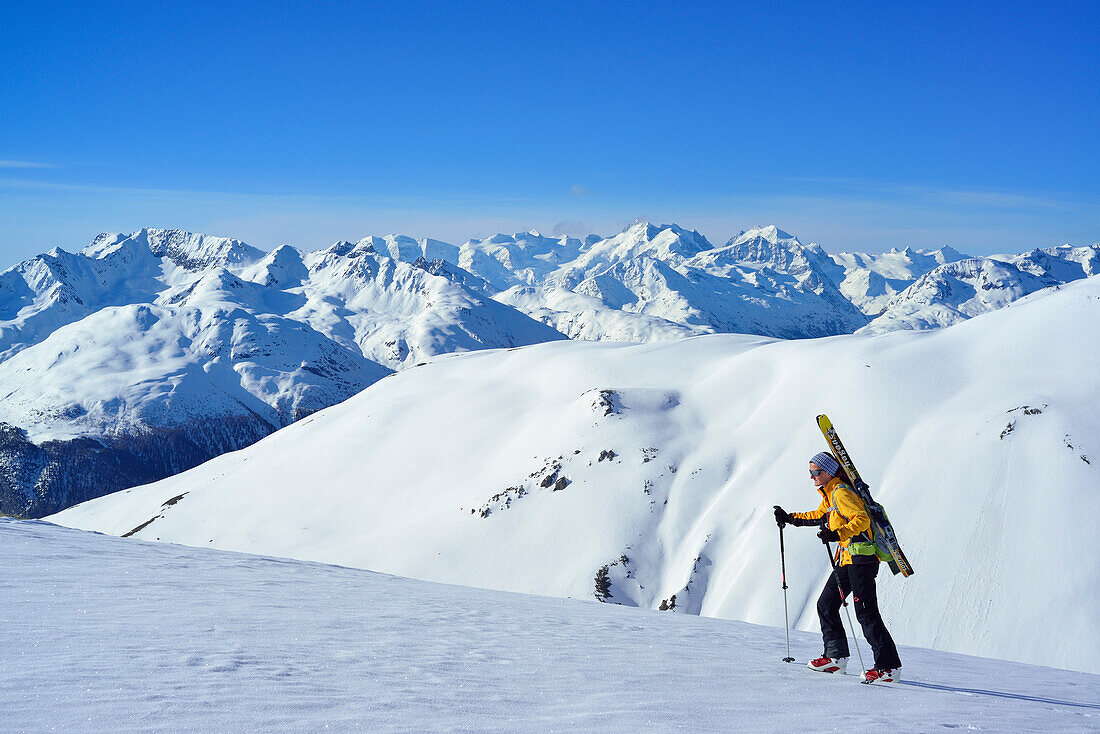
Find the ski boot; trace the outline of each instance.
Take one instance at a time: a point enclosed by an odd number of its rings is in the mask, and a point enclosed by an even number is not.
[[[861,677],[864,684],[891,683],[900,679],[900,672],[896,670],[873,668],[864,672]]]
[[[807,665],[807,667],[818,672],[845,674],[848,661],[847,657],[833,659],[827,656],[822,657],[812,660]]]

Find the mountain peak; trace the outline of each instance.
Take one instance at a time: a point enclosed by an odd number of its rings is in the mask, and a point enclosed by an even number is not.
[[[375,252],[373,237],[361,239],[358,243],[353,243],[347,240],[341,240],[335,242],[323,252],[340,257],[346,256],[354,250],[359,249],[363,252]]]
[[[726,243],[727,247],[739,248],[743,246],[748,246],[749,250],[757,252],[772,251],[789,251],[800,250],[804,247],[798,238],[780,229],[774,225],[758,226],[741,232]]]
[[[741,232],[737,236],[732,238],[732,242],[737,244],[756,239],[762,239],[776,245],[783,240],[793,240],[797,242],[797,238],[781,229],[775,225],[765,225],[763,226],[755,226]]]
[[[253,268],[246,270],[245,280],[259,283],[267,287],[288,288],[299,286],[310,275],[303,261],[302,253],[290,245],[282,244],[270,253]]]
[[[667,225],[659,227],[651,223],[647,220],[640,218],[635,220],[621,231],[619,235],[626,234],[631,234],[638,237],[643,237],[646,239],[651,239]]]
[[[130,236],[120,233],[115,233],[105,232],[98,235],[86,246],[80,250],[80,254],[97,259],[120,243],[128,239]]]
[[[645,219],[637,219],[621,231],[619,236],[627,234],[639,239],[652,240],[662,233],[667,232],[677,237],[703,238],[696,230],[688,230],[674,223],[655,224]]]
[[[961,252],[947,245],[940,247],[938,252],[942,254],[945,260],[955,260],[968,259],[972,256]]]
[[[89,246],[103,252],[113,246],[120,246],[129,240],[146,246],[154,256],[168,259],[183,269],[195,271],[213,266],[244,265],[261,260],[267,253],[238,240],[231,238],[192,233],[176,229],[162,229],[145,227],[125,238],[101,240],[102,234]]]
[[[694,230],[687,230],[673,223],[656,225],[640,219],[621,233],[606,241],[629,245],[630,249],[629,257],[643,253],[636,248],[643,244],[647,249],[655,245],[659,252],[673,253],[688,257],[713,247],[701,234]]]

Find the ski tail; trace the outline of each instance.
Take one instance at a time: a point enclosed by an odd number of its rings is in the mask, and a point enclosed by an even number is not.
[[[900,573],[905,577],[912,575],[914,570],[902,551],[891,523],[882,505],[874,501],[870,493],[869,487],[859,474],[849,454],[828,417],[823,414],[817,417],[817,423],[833,454],[850,479],[850,485],[864,503],[871,520],[876,543],[888,551],[889,556],[888,565],[894,574]]]

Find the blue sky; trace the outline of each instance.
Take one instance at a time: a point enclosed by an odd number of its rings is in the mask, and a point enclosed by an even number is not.
[[[0,268],[55,245],[77,250],[99,232],[161,226],[235,236],[267,249],[285,241],[308,250],[344,238],[395,232],[459,241],[503,230],[611,234],[637,217],[697,228],[717,244],[752,224],[774,223],[831,251],[951,246],[977,255],[1100,240],[1100,64],[1096,50],[1100,13],[1087,3],[660,3],[651,8],[615,3],[125,3],[5,3],[0,52]]]

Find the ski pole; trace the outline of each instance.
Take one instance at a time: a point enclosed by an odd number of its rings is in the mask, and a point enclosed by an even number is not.
[[[779,532],[781,555],[782,583],[782,587],[784,595],[785,630],[786,634],[787,656],[782,660],[787,663],[794,662],[794,658],[790,654],[789,627],[789,621],[787,599],[787,585],[785,575],[785,557],[784,538],[783,533],[784,525],[779,525]]]
[[[858,658],[860,662],[861,669],[865,671],[865,669],[855,630],[855,627],[851,617],[851,611],[846,602],[844,592],[840,582],[838,568],[830,545],[827,541],[825,545],[835,581],[836,581],[841,600],[841,605],[845,608],[852,634],[853,643],[856,649]]]

